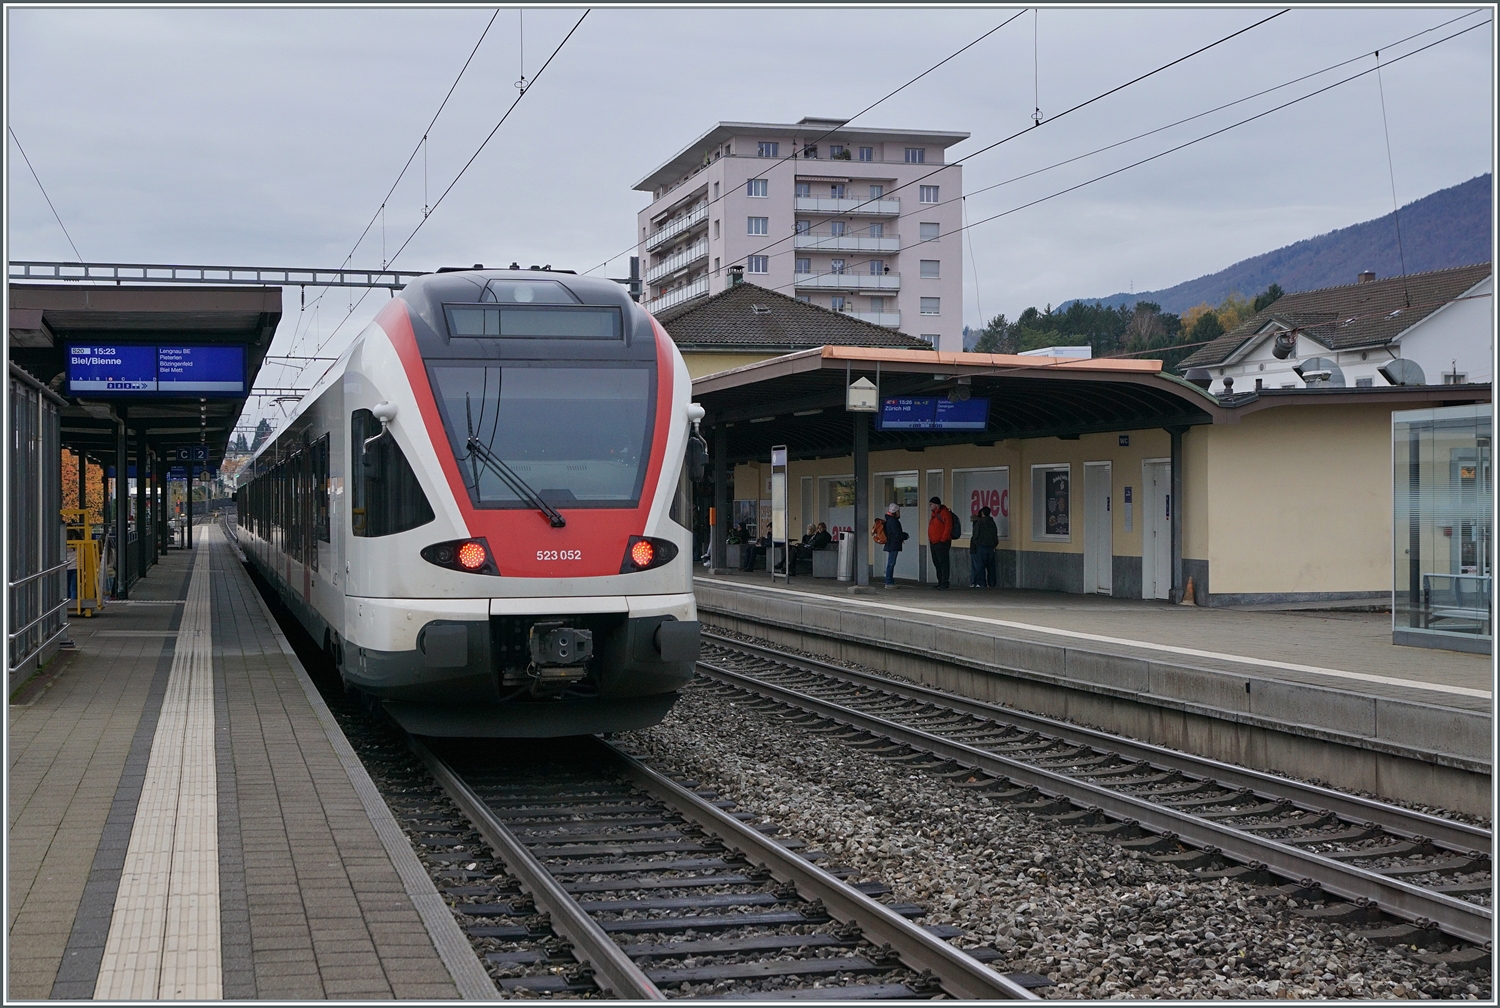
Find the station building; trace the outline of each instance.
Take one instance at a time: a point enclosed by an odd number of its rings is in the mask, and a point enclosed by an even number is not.
[[[871,519],[895,502],[912,537],[897,566],[897,579],[929,584],[926,501],[935,495],[955,507],[965,532],[952,551],[953,585],[967,585],[967,535],[979,506],[992,506],[1000,529],[1000,586],[1187,601],[1204,606],[1390,598],[1393,585],[1392,413],[1490,402],[1490,384],[1269,388],[1218,395],[1163,371],[1159,361],[1056,358],[831,346],[776,357],[696,378],[693,396],[708,411],[704,424],[715,460],[714,566],[724,566],[724,541],[732,521],[769,511],[771,447],[787,446],[789,521],[794,530],[815,522],[856,532],[856,581],[867,583],[876,546],[870,535]],[[881,405],[901,399],[989,400],[984,430],[885,429],[876,415],[845,410],[847,387],[861,377],[877,385]]]

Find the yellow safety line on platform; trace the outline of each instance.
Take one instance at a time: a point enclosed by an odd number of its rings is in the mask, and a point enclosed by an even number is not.
[[[196,556],[180,629],[110,925],[109,934],[94,993],[95,1000],[216,1000],[222,998],[216,762],[209,551],[205,543]]]
[[[962,620],[1057,636],[1269,668],[1279,669],[1393,686],[1466,696],[1491,700],[1492,693],[1484,690],[1341,670],[1109,636],[946,611],[894,605],[853,598],[836,598],[818,593],[751,585],[699,576],[703,582],[734,588],[750,588],[754,590],[898,612]]]

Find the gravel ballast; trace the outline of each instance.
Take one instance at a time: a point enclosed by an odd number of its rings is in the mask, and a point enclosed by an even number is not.
[[[1344,927],[1314,923],[1296,916],[1297,900],[1265,887],[1227,879],[1208,879],[987,798],[976,792],[789,725],[777,712],[759,713],[693,685],[659,727],[619,736],[619,741],[661,770],[688,775],[825,852],[829,861],[891,885],[894,898],[931,907],[925,924],[950,923],[966,930],[961,945],[991,947],[1002,953],[992,967],[1005,972],[1034,972],[1054,981],[1036,992],[1046,998],[1424,998],[1493,999],[1489,972],[1420,961],[1415,950],[1383,947]]]

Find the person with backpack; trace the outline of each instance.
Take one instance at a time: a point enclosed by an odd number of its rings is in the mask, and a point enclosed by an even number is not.
[[[903,543],[910,536],[902,528],[899,505],[893,503],[887,506],[885,517],[875,521],[872,533],[876,543],[882,545],[886,555],[886,563],[884,585],[887,589],[895,589],[894,571]]]
[[[949,587],[951,542],[960,535],[960,525],[956,515],[942,503],[939,497],[930,498],[929,548],[933,561],[936,581],[935,588],[946,591]]]
[[[996,551],[998,545],[998,529],[989,507],[982,507],[974,522],[970,537],[971,588],[997,587],[995,567]]]

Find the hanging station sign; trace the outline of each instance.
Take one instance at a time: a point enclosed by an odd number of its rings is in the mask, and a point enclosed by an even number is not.
[[[92,397],[134,396],[139,395],[209,397],[239,397],[247,394],[245,346],[241,345],[140,345],[91,343],[67,345],[69,394]]]
[[[958,401],[937,397],[889,397],[882,400],[878,428],[882,430],[986,430],[990,403],[988,397],[975,397]]]

